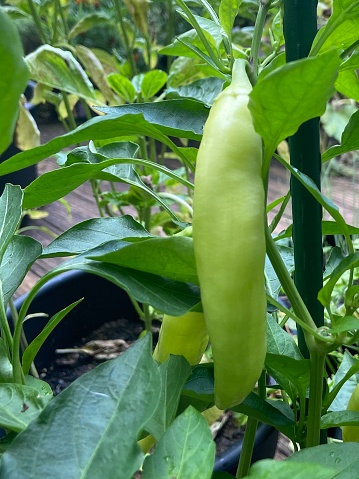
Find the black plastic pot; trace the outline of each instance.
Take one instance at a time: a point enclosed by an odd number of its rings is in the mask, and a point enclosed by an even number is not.
[[[51,334],[40,350],[35,361],[38,368],[46,367],[54,358],[56,349],[71,347],[78,341],[92,331],[100,327],[106,321],[116,320],[121,317],[138,322],[138,316],[126,292],[110,282],[98,276],[80,271],[72,271],[60,275],[49,281],[39,292],[30,307],[29,313],[46,312],[50,317],[73,302],[83,297],[83,301],[72,310],[60,323]],[[252,462],[273,457],[276,449],[278,433],[274,428],[261,424],[258,429],[255,444],[255,449]],[[217,457],[215,464],[214,471],[224,471],[235,474],[242,447],[242,440]],[[25,322],[24,327],[26,336],[29,342],[39,334],[49,318],[38,317]],[[20,309],[26,295],[24,295],[15,301],[16,308]]]

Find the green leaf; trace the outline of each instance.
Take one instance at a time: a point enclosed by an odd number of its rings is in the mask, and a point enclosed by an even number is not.
[[[161,141],[179,154],[179,158],[183,158],[183,154],[166,135],[197,140],[201,138],[203,127],[208,115],[209,109],[200,102],[189,99],[180,99],[146,104],[132,105],[124,105],[110,110],[111,114],[93,118],[72,131],[56,138],[43,145],[18,154],[0,164],[0,176],[36,163],[71,145],[82,142],[126,137],[133,135],[142,135],[151,137]]]
[[[71,29],[68,35],[68,39],[72,39],[82,33],[86,32],[92,28],[99,26],[97,25],[109,24],[111,17],[107,14],[103,12],[95,12],[86,15],[81,18]]]
[[[351,117],[346,127],[345,128],[341,138],[341,145],[336,145],[330,148],[325,152],[323,153],[322,158],[323,162],[330,160],[330,159],[347,152],[359,149],[359,111],[356,111]]]
[[[35,359],[36,355],[45,341],[49,335],[66,315],[82,301],[81,299],[73,303],[54,315],[47,323],[45,327],[41,331],[39,335],[27,346],[24,352],[22,360],[22,365],[24,373],[28,374],[32,363]]]
[[[278,401],[264,400],[254,393],[250,393],[241,404],[233,408],[233,410],[256,418],[261,422],[271,425],[290,438],[290,439],[295,440],[294,431],[295,424],[293,418],[293,413],[289,406],[283,405],[288,408],[283,412],[275,406]]]
[[[191,368],[188,362],[181,356],[170,356],[167,361],[159,366],[159,370],[162,378],[162,387],[158,406],[150,420],[146,425],[146,430],[158,441],[172,422],[176,414],[182,388],[186,380],[191,372]]]
[[[144,272],[162,276],[177,281],[189,282],[194,284],[198,284],[198,280],[195,262],[192,238],[180,236],[174,236],[170,237],[154,237],[135,242],[117,241],[111,241],[87,254],[89,259],[103,262]]]
[[[201,139],[204,125],[209,113],[209,109],[201,102],[191,99],[185,99],[165,100],[160,102],[156,102],[108,107],[99,107],[98,110],[107,114],[113,117],[119,118],[125,115],[142,113],[145,120],[151,125],[158,127],[161,132],[166,135],[197,140]],[[134,133],[140,134],[140,132],[134,130]]]
[[[359,318],[352,316],[343,316],[345,317],[340,317],[340,318],[336,325],[331,327],[328,331],[332,333],[338,333],[345,332],[357,329],[359,329]]]
[[[0,129],[0,154],[5,151],[12,142],[19,111],[19,100],[21,95],[24,91],[30,76],[23,58],[23,50],[20,38],[15,24],[4,12],[0,7],[0,52],[1,64],[0,87],[0,110],[1,114]]]
[[[0,339],[0,384],[3,383],[12,383],[13,381],[13,371],[12,364],[9,359],[8,356],[8,352],[3,339],[1,337]]]
[[[162,437],[152,455],[147,457],[144,463],[142,479],[171,479],[175,477],[179,479],[210,479],[212,474],[215,456],[215,447],[209,427],[202,415],[193,408],[189,407],[179,416],[175,420]]]
[[[333,0],[333,5],[332,14],[325,26],[319,31],[313,43],[311,52],[317,54],[326,52],[332,49],[344,50],[355,44],[359,38],[359,4],[358,0]]]
[[[199,288],[192,284],[174,281],[163,277],[126,268],[87,259],[84,255],[80,255],[63,263],[55,269],[60,273],[61,272],[77,269],[98,275],[112,282],[123,289],[139,302],[152,305],[154,308],[167,314],[179,316],[192,309],[200,303],[200,297]]]
[[[359,233],[359,228],[351,225],[347,225],[345,229],[345,230],[343,230],[342,225],[334,221],[322,221],[322,234],[325,235],[337,235],[344,234],[346,230],[347,230],[350,235],[358,235]]]
[[[88,100],[93,102],[97,100],[93,87],[85,72],[79,63],[72,54],[71,52],[67,51],[47,45],[43,45],[26,57],[26,62],[31,74],[31,78],[39,83],[55,88]]]
[[[274,354],[292,358],[298,360],[303,359],[299,349],[293,338],[285,331],[279,325],[272,315],[267,314],[267,353]]]
[[[359,100],[359,81],[357,72],[354,70],[349,71],[348,69],[344,71],[340,71],[337,80],[335,84],[337,91],[348,97],[354,99],[357,103]],[[359,27],[359,20],[358,25]]]
[[[8,302],[22,282],[26,274],[36,259],[41,255],[42,249],[42,245],[36,240],[30,237],[26,236],[15,235],[12,239],[8,247],[0,264],[0,277],[5,304]]]
[[[242,3],[242,0],[221,0],[219,7],[219,17],[222,28],[224,29],[228,37],[231,38],[234,21],[238,13],[240,4]]]
[[[162,87],[166,84],[167,75],[164,71],[160,70],[152,70],[146,73],[145,72],[143,79],[141,83],[141,93],[144,101],[148,101],[157,94]]]
[[[38,419],[30,424],[27,429],[17,436],[2,457],[0,464],[0,478],[17,479],[21,477],[46,477],[51,470],[51,479],[63,479],[65,463],[67,479],[93,479],[97,477],[117,477],[120,470],[122,477],[130,478],[141,465],[143,455],[137,444],[138,436],[158,404],[158,390],[162,387],[157,365],[151,358],[151,337],[148,333],[144,338],[139,340],[120,357],[102,364],[88,373],[82,376],[49,403]]]
[[[313,458],[313,462],[302,462],[298,464],[294,462],[281,461],[281,462],[269,459],[265,459],[257,462],[251,467],[249,475],[247,477],[251,479],[288,479],[288,477],[295,479],[306,479],[310,478],[321,479],[334,479],[335,475],[335,470],[330,468],[325,465],[315,464],[315,458]]]
[[[286,459],[286,461],[297,462],[301,465],[308,463],[313,463],[334,469],[334,472],[332,476],[328,476],[328,478],[343,479],[352,479],[357,476],[357,473],[359,465],[359,444],[355,443],[338,443],[334,444],[322,445],[303,449]],[[318,478],[316,475],[311,477]],[[310,474],[306,476],[311,478]]]
[[[340,411],[330,412],[326,414],[321,417],[321,428],[326,429],[334,427],[339,427],[347,425],[352,426],[359,426],[359,411],[343,410],[345,411]]]
[[[205,364],[201,364],[196,366],[192,369],[192,374],[188,379],[183,389],[183,395],[195,398],[200,399],[205,402],[206,405],[214,401],[214,378],[213,363],[209,363]]]
[[[0,384],[0,427],[7,429],[11,431],[18,432],[25,430],[30,423],[38,416],[52,397],[50,394],[46,395],[39,395],[38,390],[32,387],[18,384]]]
[[[331,298],[332,292],[337,282],[344,272],[359,265],[359,252],[350,254],[344,258],[332,272],[329,280],[322,289],[318,292],[318,299],[325,307],[329,305]]]
[[[129,103],[133,103],[136,98],[137,94],[136,90],[132,82],[128,78],[123,75],[117,73],[113,73],[107,76],[107,81],[110,86],[116,93],[118,95],[122,98]]]
[[[359,361],[352,356],[345,350],[342,360],[336,373],[333,379],[333,385],[329,392],[323,400],[323,407],[325,410],[336,411],[341,411],[346,409],[351,395],[359,381]]]
[[[331,51],[318,57],[301,59],[282,66],[268,74],[255,85],[250,95],[249,108],[252,114],[255,129],[263,138],[268,152],[272,154],[277,146],[281,141],[294,134],[302,123],[312,118],[319,116],[324,113],[327,101],[332,96],[340,62],[339,54],[335,51]],[[278,98],[277,91],[282,92]],[[320,82],[316,81],[320,77]]]
[[[268,281],[270,288],[271,295],[275,298],[277,298],[281,289],[281,284],[275,271],[268,257],[266,257],[265,266],[265,271]],[[286,266],[289,273],[292,273],[294,270],[294,253],[293,249],[286,246],[276,245]]]
[[[269,373],[287,392],[294,402],[296,395],[296,390],[303,401],[310,381],[310,361],[306,359],[296,359],[278,354],[267,353],[265,363]],[[296,386],[294,391],[292,385]]]
[[[0,262],[13,236],[16,232],[22,215],[22,210],[23,192],[20,187],[8,184],[6,184],[3,192],[0,198]]]
[[[118,99],[111,89],[106,79],[106,73],[104,68],[99,59],[92,50],[82,45],[76,45],[76,54],[81,62],[84,66],[87,73],[94,83],[102,93],[107,101],[111,103],[117,103]]]
[[[171,87],[166,90],[166,97],[168,98],[185,97],[194,99],[202,102],[207,105],[211,106],[216,98],[223,88],[224,80],[216,77],[206,78],[197,80],[191,83],[175,88],[171,88]]]
[[[42,258],[60,256],[68,256],[82,253],[109,241],[116,239],[152,237],[152,236],[141,224],[136,221],[129,215],[113,218],[108,217],[104,218],[96,218],[84,221],[74,226],[60,235],[43,250]]]

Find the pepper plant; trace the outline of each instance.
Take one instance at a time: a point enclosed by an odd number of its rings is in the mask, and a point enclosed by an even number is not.
[[[342,135],[341,143],[319,152],[319,120],[334,92],[357,99],[359,1],[333,0],[331,14],[317,32],[316,2],[266,1],[259,2],[222,0],[217,8],[202,0],[203,16],[196,14],[187,2],[177,0],[177,10],[192,27],[164,48],[161,53],[189,59],[201,76],[194,82],[170,88],[157,102],[100,107],[103,113],[59,138],[17,155],[0,165],[0,175],[37,163],[65,148],[86,142],[68,153],[65,164],[44,174],[23,190],[9,184],[1,198],[1,310],[1,404],[4,412],[0,424],[5,429],[0,466],[0,479],[56,477],[83,478],[109,477],[132,478],[140,467],[144,478],[223,478],[232,476],[213,472],[214,446],[204,413],[216,403],[248,415],[246,434],[236,478],[301,477],[356,478],[359,445],[354,442],[334,443],[326,433],[331,428],[359,428],[359,413],[349,399],[358,382],[359,360],[348,351],[358,338],[358,287],[353,280],[359,257],[351,238],[359,229],[347,224],[335,204],[320,192],[320,163],[358,148],[358,111],[353,114]],[[193,327],[187,339],[178,341],[176,334],[163,334],[153,359],[150,333],[139,339],[128,352],[88,373],[55,398],[41,381],[28,376],[32,361],[45,338],[75,303],[51,319],[39,337],[20,354],[21,330],[30,304],[40,287],[54,276],[71,269],[80,269],[103,276],[128,292],[146,321],[146,330],[151,331],[150,308],[163,313],[181,328],[181,317],[204,317],[214,349],[214,365],[186,361],[185,345],[202,350],[206,333],[201,320],[198,338]],[[94,175],[115,176],[124,165],[131,170],[133,186],[146,190],[169,215],[178,232],[160,238],[129,217],[91,219],[64,232],[47,247],[15,233],[23,208],[40,207],[60,198]],[[159,195],[142,185],[135,170],[149,166],[183,185],[194,202],[193,231]],[[295,452],[286,461],[263,460],[249,467],[258,420],[272,426],[292,440]],[[37,258],[70,257],[38,281],[19,311],[13,333],[9,327],[5,310],[28,269]],[[274,233],[291,193],[268,205],[262,200],[268,188],[269,169],[273,156],[290,171],[292,179],[293,225],[279,234]],[[157,140],[173,152],[194,177],[184,177],[158,163],[152,162],[122,140],[141,135]],[[205,265],[231,249],[232,242],[246,247],[227,262],[228,276],[220,272],[224,287],[229,277],[233,289],[233,268],[237,268],[238,294],[221,289],[217,299],[225,312],[231,303],[237,314],[214,313],[210,295],[216,294],[211,277],[218,273]],[[250,48],[235,41],[234,26],[239,11],[254,8],[255,19]],[[1,148],[5,149],[13,131],[18,98],[23,85],[14,83],[10,97],[1,97],[7,104]],[[264,350],[261,367],[253,369],[247,354],[233,346],[231,357],[225,349],[235,336],[255,350]],[[345,237],[345,248],[334,247],[323,271],[321,235],[340,234]],[[333,310],[331,299],[336,284],[346,272],[350,273],[341,311]],[[220,106],[227,94],[245,101],[230,115]],[[241,375],[248,373],[251,392],[227,397],[226,386],[242,391]],[[228,162],[239,199],[223,180],[227,172],[213,160]],[[266,326],[266,336],[248,334],[245,320]],[[205,138],[199,149],[179,147],[174,137],[199,141]],[[292,165],[279,155],[278,145],[289,138]],[[220,236],[203,256],[206,236],[219,225]],[[297,322],[299,333],[298,343],[283,327],[288,318]],[[327,374],[325,366],[329,354],[342,353],[335,370]],[[22,62],[7,58],[7,73],[15,78]],[[268,312],[253,307],[263,294],[264,281]],[[218,172],[213,188],[196,188],[199,184]],[[260,209],[263,223],[253,225],[253,203]],[[237,92],[235,74],[239,64],[243,82]],[[266,213],[277,206],[280,210],[269,224]],[[206,156],[213,156],[206,178],[199,168],[206,168]],[[331,215],[332,221],[321,221],[322,208]],[[10,21],[2,15],[1,21],[13,36]],[[164,360],[159,351],[172,351],[176,354]],[[233,224],[250,226],[231,234]],[[280,299],[282,290],[290,302],[285,307]],[[19,404],[28,406],[17,420]],[[246,254],[255,267],[244,267]],[[249,168],[249,164],[258,160],[260,168]],[[292,237],[295,251],[284,241]],[[247,273],[252,282],[243,287]],[[349,438],[359,438],[353,429]],[[313,244],[307,240],[313,231]]]

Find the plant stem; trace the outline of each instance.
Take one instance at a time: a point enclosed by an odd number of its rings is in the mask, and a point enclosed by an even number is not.
[[[66,92],[62,91],[62,96],[66,110],[67,111],[70,128],[72,130],[76,129],[77,126],[76,123],[71,107],[68,97]]]
[[[325,354],[314,347],[310,355],[310,384],[307,423],[307,430],[306,447],[312,447],[320,444],[320,424],[322,408],[323,380],[325,358]]]
[[[47,41],[46,35],[43,28],[36,8],[34,4],[33,0],[28,0],[29,9],[31,13],[32,17],[34,21],[42,43],[46,45]]]
[[[257,78],[258,73],[259,53],[261,40],[266,19],[267,15],[272,3],[272,0],[262,1],[260,3],[259,10],[256,19],[251,46],[249,62],[251,63],[254,73]]]
[[[252,455],[257,428],[258,420],[253,417],[248,417],[244,436],[242,449],[238,466],[237,472],[235,478],[240,479],[248,476],[249,470],[251,463]]]
[[[135,75],[137,71],[136,66],[133,55],[132,49],[130,45],[128,37],[124,23],[123,18],[119,2],[119,0],[114,0],[114,3],[116,15],[116,19],[120,26],[121,34],[122,37],[124,42],[126,51],[127,59],[129,63],[131,71],[131,78]]]
[[[269,231],[266,227],[265,232],[267,253],[272,265],[287,296],[296,315],[308,326],[314,331],[318,328],[317,327],[310,314],[297,289],[288,271]],[[314,347],[313,338],[311,334],[307,332],[306,337],[308,348],[309,344]]]

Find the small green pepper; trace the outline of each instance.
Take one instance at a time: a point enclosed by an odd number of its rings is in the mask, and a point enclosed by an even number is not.
[[[189,311],[183,315],[177,317],[164,314],[159,336],[159,339],[153,354],[154,359],[162,363],[168,358],[170,354],[175,355],[183,355],[191,365],[195,365],[199,363],[208,344],[208,334],[203,312],[193,312]]]

